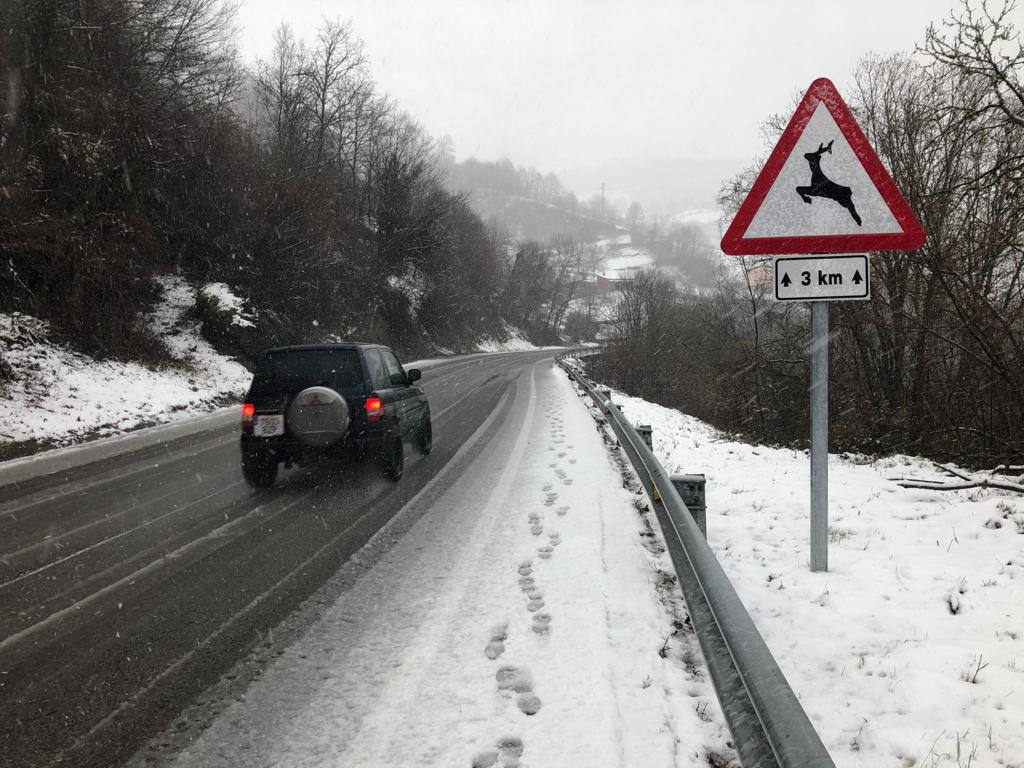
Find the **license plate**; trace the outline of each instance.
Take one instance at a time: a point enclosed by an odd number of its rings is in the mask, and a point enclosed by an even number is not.
[[[284,418],[282,414],[259,414],[254,417],[253,432],[256,437],[265,437],[278,436],[284,434]]]

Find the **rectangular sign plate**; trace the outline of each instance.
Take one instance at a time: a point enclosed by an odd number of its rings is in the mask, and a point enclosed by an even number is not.
[[[774,262],[775,298],[780,301],[819,301],[868,299],[870,295],[870,281],[868,255],[864,254],[828,256],[830,255],[778,257]]]
[[[284,434],[284,418],[282,414],[259,414],[255,416],[254,425],[254,436],[259,437],[265,437],[278,436]]]

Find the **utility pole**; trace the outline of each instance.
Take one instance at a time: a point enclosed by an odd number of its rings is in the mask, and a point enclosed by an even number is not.
[[[601,184],[601,213],[602,217],[606,217],[605,192],[605,184],[603,181]]]

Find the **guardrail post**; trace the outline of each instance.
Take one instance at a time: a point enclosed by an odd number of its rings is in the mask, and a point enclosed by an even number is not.
[[[706,500],[705,493],[706,479],[704,474],[679,474],[670,476],[670,480],[699,528],[705,539],[707,539],[706,510]]]
[[[653,433],[651,425],[637,425],[635,429],[649,449],[653,450]]]

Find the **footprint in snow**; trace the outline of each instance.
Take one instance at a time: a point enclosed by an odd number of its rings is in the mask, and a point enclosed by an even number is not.
[[[538,524],[531,526],[531,531],[534,536],[540,536],[543,532],[543,527]]]
[[[501,656],[504,652],[505,648],[504,642],[507,638],[508,621],[492,627],[489,641],[485,649],[485,654],[489,660],[495,660]]]
[[[529,576],[532,572],[532,565],[531,561],[527,560],[521,563],[518,569],[519,574],[522,576]]]
[[[517,694],[517,704],[522,712],[529,716],[536,714],[541,709],[541,700],[533,693],[532,680],[528,671],[511,665],[504,665],[495,673],[499,691],[510,691]]]
[[[542,488],[543,491],[547,492],[551,490],[552,486],[549,482],[548,484],[545,484]]]
[[[543,546],[539,548],[538,553],[541,558],[546,560],[551,558],[554,549],[550,546]]]
[[[574,482],[572,478],[567,478],[562,481],[565,486],[571,486]]]
[[[544,635],[548,634],[550,630],[551,618],[550,614],[544,613],[536,613],[533,617],[532,630],[539,635]]]
[[[521,576],[519,579],[519,584],[521,589],[526,593],[531,592],[535,587],[535,579],[531,576]]]
[[[549,540],[553,546],[558,546],[561,542],[561,538],[559,533],[555,532],[549,534]]]
[[[482,752],[474,757],[471,764],[472,768],[494,768],[498,766],[502,768],[517,768],[520,764],[519,760],[524,752],[524,746],[521,738],[508,736],[498,740],[496,745],[497,749]]]
[[[560,506],[556,511],[559,516],[565,516],[568,511],[569,511],[570,507],[568,506]]]
[[[574,458],[570,459],[569,458],[569,463],[572,464],[576,464],[577,462],[578,461]]]

